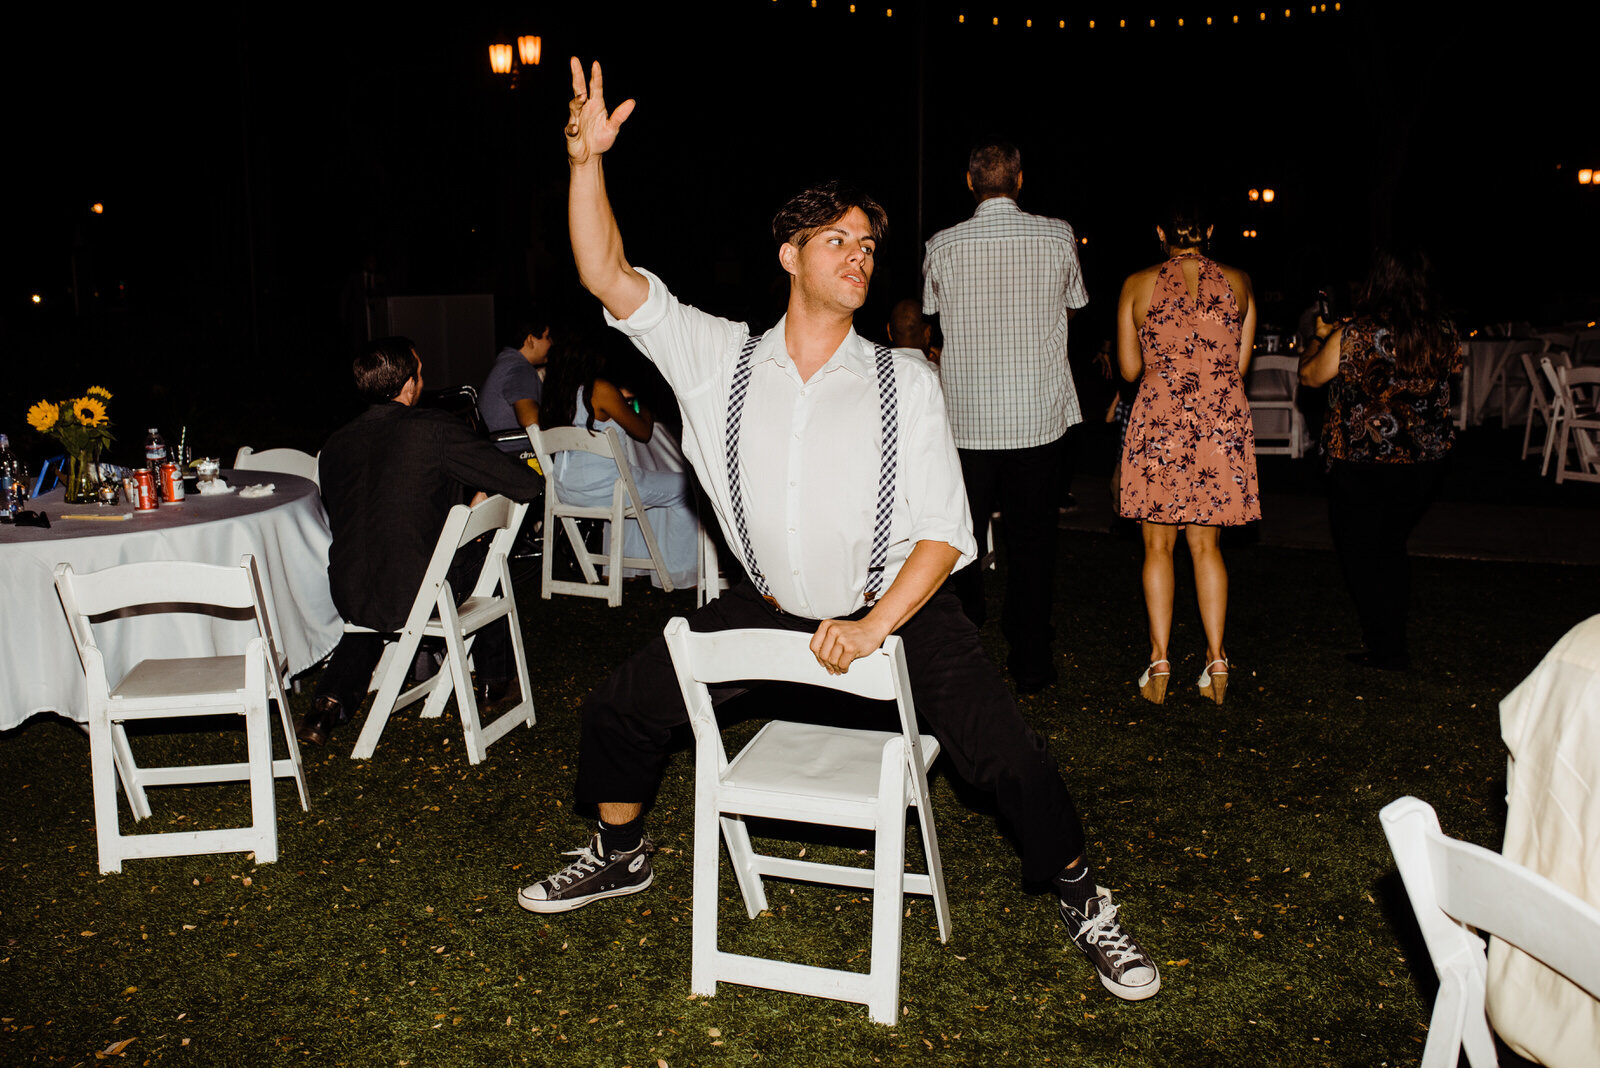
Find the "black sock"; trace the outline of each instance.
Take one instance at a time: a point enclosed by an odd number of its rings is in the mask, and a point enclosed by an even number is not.
[[[603,821],[599,821],[599,831],[603,852],[608,856],[619,853],[630,852],[638,847],[643,837],[643,813],[623,825],[611,826]]]
[[[1088,903],[1099,894],[1085,855],[1079,857],[1075,866],[1064,869],[1053,878],[1052,883],[1061,901],[1081,914],[1086,912]]]

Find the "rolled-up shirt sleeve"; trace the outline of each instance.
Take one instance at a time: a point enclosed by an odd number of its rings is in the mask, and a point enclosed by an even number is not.
[[[748,327],[709,314],[677,300],[660,279],[647,269],[635,268],[648,282],[647,300],[626,319],[618,319],[605,310],[605,322],[629,338],[655,364],[674,391],[682,395],[716,376],[748,335]]]
[[[976,558],[976,545],[971,528],[971,515],[957,452],[945,413],[943,396],[936,375],[929,369],[906,360],[905,365],[912,373],[899,375],[902,388],[900,494],[911,519],[908,535],[912,543],[925,540],[945,542],[962,554],[955,568],[965,567]]]

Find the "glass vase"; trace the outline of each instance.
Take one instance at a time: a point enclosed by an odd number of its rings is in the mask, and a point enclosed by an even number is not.
[[[91,448],[80,452],[67,452],[62,475],[65,502],[71,504],[99,503],[98,491],[99,483],[96,472],[98,464],[98,449]]]

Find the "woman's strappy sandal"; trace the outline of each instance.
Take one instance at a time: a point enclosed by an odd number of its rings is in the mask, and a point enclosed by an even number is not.
[[[1138,680],[1140,693],[1143,698],[1159,705],[1163,704],[1170,675],[1170,662],[1164,659],[1150,663]]]
[[[1198,687],[1202,695],[1210,699],[1217,705],[1223,704],[1228,681],[1230,662],[1225,659],[1217,659],[1208,663],[1198,679]]]

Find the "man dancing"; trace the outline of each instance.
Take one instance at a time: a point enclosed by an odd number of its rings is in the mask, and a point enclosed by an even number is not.
[[[1044,741],[1026,725],[955,596],[941,589],[954,566],[975,556],[966,499],[937,379],[924,363],[871,344],[853,330],[853,315],[864,303],[888,220],[875,200],[835,181],[796,194],[772,220],[779,262],[791,278],[787,315],[764,335],[681,304],[654,275],[629,265],[606,192],[601,162],[635,104],[629,99],[607,114],[598,62],[587,83],[574,57],[572,114],[565,132],[570,164],[569,227],[581,283],[605,306],[607,318],[655,362],[683,407],[685,449],[749,578],[689,619],[695,631],[758,627],[812,632],[811,651],[830,672],[842,673],[894,632],[902,638],[917,710],[962,778],[995,795],[999,810],[1016,831],[1026,880],[1054,883],[1063,920],[1109,991],[1133,1001],[1154,995],[1161,984],[1155,963],[1122,928],[1109,892],[1095,885],[1077,812]],[[550,914],[645,889],[651,882],[653,845],[643,830],[643,805],[655,792],[675,727],[688,721],[664,639],[656,637],[587,698],[584,706],[577,800],[599,806],[600,828],[575,862],[518,893],[520,906]],[[888,538],[874,541],[874,529],[887,523]]]

